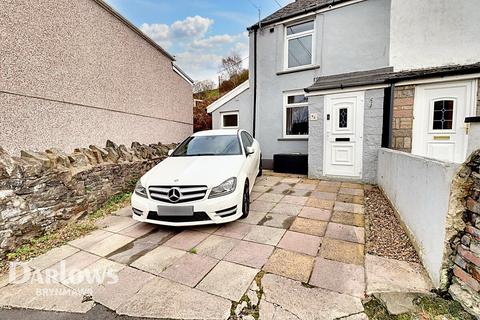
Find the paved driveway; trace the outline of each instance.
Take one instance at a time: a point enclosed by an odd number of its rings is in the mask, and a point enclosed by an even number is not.
[[[35,259],[28,264],[31,276],[26,283],[7,284],[6,280],[0,281],[0,306],[87,313],[97,302],[121,314],[139,317],[186,319],[252,319],[260,314],[260,319],[336,319],[353,315],[351,319],[365,319],[361,300],[365,294],[364,247],[364,190],[361,184],[311,180],[302,177],[266,175],[258,179],[252,197],[251,213],[247,219],[225,225],[183,229],[159,228],[151,225],[136,223],[130,218],[130,209],[126,208],[100,222],[100,229]],[[18,274],[25,272],[24,268],[19,268]]]

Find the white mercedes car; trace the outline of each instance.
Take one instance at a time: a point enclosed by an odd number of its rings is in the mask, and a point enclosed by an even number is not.
[[[144,175],[137,184],[131,201],[134,219],[143,222],[172,226],[188,226],[225,223],[247,217],[249,212],[250,195],[256,179],[262,173],[261,162],[261,152],[259,144],[246,130],[212,130],[195,133],[184,141],[175,149],[169,151],[169,157],[164,160]]]

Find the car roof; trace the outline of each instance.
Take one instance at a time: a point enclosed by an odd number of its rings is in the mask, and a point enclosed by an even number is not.
[[[240,130],[238,129],[216,129],[214,130],[207,130],[194,133],[193,136],[207,136],[226,135],[237,135]]]

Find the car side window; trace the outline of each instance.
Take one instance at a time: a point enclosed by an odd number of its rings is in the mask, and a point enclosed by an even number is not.
[[[241,138],[243,146],[244,146],[245,152],[246,154],[246,148],[252,145],[248,139],[248,138],[245,132],[241,132]]]
[[[245,132],[245,134],[250,143],[250,146],[253,145],[253,141],[254,141],[253,137],[247,132]]]

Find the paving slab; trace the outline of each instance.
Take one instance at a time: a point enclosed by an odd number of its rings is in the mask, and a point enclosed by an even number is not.
[[[153,250],[136,260],[131,264],[132,267],[158,275],[164,270],[175,262],[179,258],[186,254],[186,252],[181,250],[176,249],[164,246],[160,246]]]
[[[309,277],[313,267],[314,258],[310,256],[291,251],[277,248],[271,256],[263,268],[264,271],[272,273],[286,277],[292,279],[304,282],[308,282]]]
[[[192,230],[199,231],[205,233],[212,234],[216,232],[221,226],[219,225],[205,225],[201,226],[196,226],[192,227]]]
[[[260,192],[252,191],[250,195],[250,201],[252,202],[260,197],[263,193],[264,192]]]
[[[363,299],[365,296],[365,271],[363,266],[352,264],[348,264],[336,261],[319,258],[317,258],[312,273],[309,284],[322,288],[341,293],[352,295]]]
[[[26,263],[10,262],[9,264],[9,268],[8,272],[0,276],[0,288],[1,288],[11,283],[22,283],[29,280],[35,270],[29,267],[28,267]]]
[[[206,277],[198,284],[197,288],[204,291],[238,302],[247,290],[259,271],[260,270],[225,261],[220,261]]]
[[[308,184],[318,185],[319,181],[320,180],[315,179],[303,178],[299,181],[301,182],[299,183]]]
[[[306,206],[319,208],[323,209],[327,209],[331,210],[333,207],[335,202],[331,200],[324,200],[310,197],[307,201]]]
[[[269,212],[275,205],[275,203],[274,202],[266,201],[256,200],[251,203],[250,209],[254,211],[265,212]]]
[[[365,242],[365,232],[363,227],[357,227],[349,225],[340,224],[332,222],[328,224],[325,236],[326,237],[342,240],[359,243],[364,244]]]
[[[414,293],[392,292],[387,292],[383,293],[378,293],[373,295],[380,300],[382,304],[386,307],[389,314],[393,315],[397,315],[412,312],[418,310],[418,306],[414,304],[415,299],[420,298],[423,294]]]
[[[127,206],[123,208],[122,208],[117,211],[113,213],[113,215],[120,216],[128,217],[132,217],[132,208],[131,206]]]
[[[105,283],[95,288],[93,295],[95,301],[102,304],[111,309],[114,310],[127,301],[133,296],[148,282],[156,277],[152,275],[130,267],[126,267],[118,273],[118,281],[111,283]]]
[[[252,227],[251,225],[243,223],[237,222],[234,222],[226,224],[219,229],[214,234],[221,236],[223,236],[238,239],[243,239],[250,231]]]
[[[295,190],[307,190],[311,191],[315,189],[316,188],[316,184],[312,183],[303,183],[302,182],[295,184],[296,185],[292,188]]]
[[[161,273],[160,272],[160,276],[185,285],[192,287],[196,286],[205,275],[217,264],[218,260],[211,257],[188,253],[181,257],[177,260],[170,266]]]
[[[295,219],[295,218],[296,217],[282,214],[267,214],[262,221],[259,222],[259,225],[261,225],[279,228],[284,229],[289,229],[291,225]]]
[[[313,191],[310,196],[310,197],[323,200],[328,200],[335,201],[337,197],[337,195],[336,193],[317,191]]]
[[[138,223],[137,221],[130,217],[119,216],[111,215],[106,216],[106,217],[99,220],[94,224],[100,228],[102,228],[107,231],[113,232],[117,232],[128,227]]]
[[[265,301],[267,300],[262,299],[259,306],[259,319],[264,320],[299,320],[299,318],[293,314],[283,309],[282,307],[274,305],[275,304]]]
[[[84,249],[85,250],[94,254],[104,257],[121,248],[126,245],[135,240],[134,238],[118,234],[114,234],[110,236],[89,247]]]
[[[318,185],[317,185],[315,190],[318,191],[322,192],[326,192],[337,193],[339,189],[339,186],[332,185],[328,185],[320,184]]]
[[[339,194],[344,194],[356,196],[364,196],[364,192],[363,189],[348,188],[344,188],[343,185],[339,190]]]
[[[329,209],[324,209],[312,207],[303,207],[299,214],[299,218],[300,217],[317,220],[328,221],[329,221],[331,216],[331,210]]]
[[[340,202],[336,201],[338,202],[335,202],[334,211],[341,211],[359,214],[364,214],[364,206],[362,205],[350,203]]]
[[[281,180],[282,183],[291,184],[296,184],[300,182],[301,180],[301,178],[296,178],[298,177],[292,178],[294,177],[287,177],[289,178],[285,178]]]
[[[363,189],[364,187],[364,185],[359,183],[346,182],[342,182],[341,185],[342,188],[360,189]]]
[[[241,241],[238,245],[231,250],[225,257],[224,260],[256,268],[261,268],[265,264],[272,253],[274,249],[274,247],[267,245],[245,241]]]
[[[197,254],[207,256],[217,259],[222,260],[241,240],[231,238],[214,235],[212,235],[195,247]]]
[[[79,272],[83,269],[99,260],[100,257],[84,251],[80,251],[65,259],[60,261],[44,270],[48,276],[58,282],[62,281],[71,276]]]
[[[147,253],[154,249],[159,245],[146,241],[141,241],[144,239],[138,239],[107,255],[108,258],[112,260],[123,264],[128,265],[142,256]]]
[[[365,260],[365,265],[367,281],[367,294],[369,294],[384,292],[399,292],[422,293],[428,292],[434,287],[422,266],[416,263],[411,263],[370,255],[366,255]]]
[[[112,235],[113,235],[113,233],[105,231],[106,230],[96,230],[87,235],[69,242],[70,245],[77,248],[82,249],[86,249],[91,247],[95,245],[99,242]]]
[[[67,244],[53,249],[44,254],[37,257],[28,262],[27,265],[31,268],[38,270],[43,270],[48,267],[59,262],[60,261],[65,259],[71,256],[79,251],[79,249],[73,247]]]
[[[254,192],[263,194],[264,193],[268,191],[271,187],[272,186],[267,186],[255,184],[255,185],[252,190]]]
[[[365,250],[364,245],[345,241],[328,238],[323,238],[322,245],[320,251],[320,256],[327,259],[332,260],[359,265],[363,265],[364,261],[364,254]]]
[[[118,274],[125,266],[125,265],[106,259],[102,258],[71,276],[61,281],[62,284],[78,292],[84,293],[88,291],[91,295],[95,288],[104,283],[115,282],[118,278]]]
[[[300,212],[303,206],[301,205],[297,205],[286,203],[279,203],[269,212],[274,213],[283,214],[293,216],[297,216]]]
[[[163,244],[167,240],[177,233],[177,232],[171,229],[163,228],[157,228],[156,230],[149,234],[137,240],[138,241],[146,242],[159,245],[159,244]]]
[[[152,224],[142,223],[138,223],[133,225],[119,231],[117,232],[120,233],[120,234],[134,238],[139,238],[157,229],[157,226],[156,226]]]
[[[316,256],[318,252],[322,239],[321,237],[300,233],[291,231],[287,231],[281,240],[278,244],[277,247],[284,249],[301,253],[313,256]]]
[[[341,182],[337,181],[336,181],[322,180],[324,181],[319,181],[318,186],[331,186],[338,187],[338,189],[341,185]]]
[[[302,196],[298,196],[286,195],[279,201],[282,203],[286,203],[291,204],[304,206],[308,199],[308,197]]]
[[[360,214],[355,214],[347,212],[335,211],[334,211],[331,218],[331,222],[339,223],[343,224],[356,226],[359,227],[364,227],[365,225],[365,216]]]
[[[293,231],[322,237],[325,233],[327,225],[327,222],[318,220],[308,219],[300,217],[297,217],[291,226],[289,230]]]
[[[263,244],[266,244],[274,246],[279,242],[285,232],[285,229],[275,228],[273,227],[254,225],[251,230],[243,239],[246,240]]]
[[[239,222],[256,225],[257,224],[266,216],[266,212],[250,211],[248,216],[246,218],[242,219],[239,220]]]
[[[308,288],[303,286],[301,282],[296,281],[272,274],[266,274],[262,280],[262,285],[264,292],[266,301],[277,305],[294,315],[300,319],[330,320],[340,318],[359,313],[364,311],[363,306],[360,299],[349,295],[342,294],[319,288]]]
[[[139,317],[143,317],[167,319],[201,319],[222,320],[227,318],[230,314],[231,302],[223,298],[162,278],[156,278],[149,282],[137,293],[123,304],[116,309],[117,314]]]
[[[265,193],[259,197],[258,200],[263,201],[275,202],[276,203],[280,201],[284,196],[283,194],[267,193]]]
[[[0,307],[9,307],[26,309],[45,310],[61,312],[84,313],[88,312],[93,307],[94,301],[82,302],[84,296],[59,283],[55,282],[47,283],[29,283],[9,285],[0,290]]]
[[[305,197],[309,197],[310,196],[312,192],[311,190],[297,189],[290,189],[286,191],[286,194],[293,196]]]
[[[170,247],[182,250],[189,251],[209,236],[209,234],[197,231],[187,229],[176,235],[164,243],[164,245]]]
[[[344,194],[338,194],[336,200],[337,201],[342,202],[359,204],[363,205],[364,203],[364,198],[363,196],[359,196]]]

